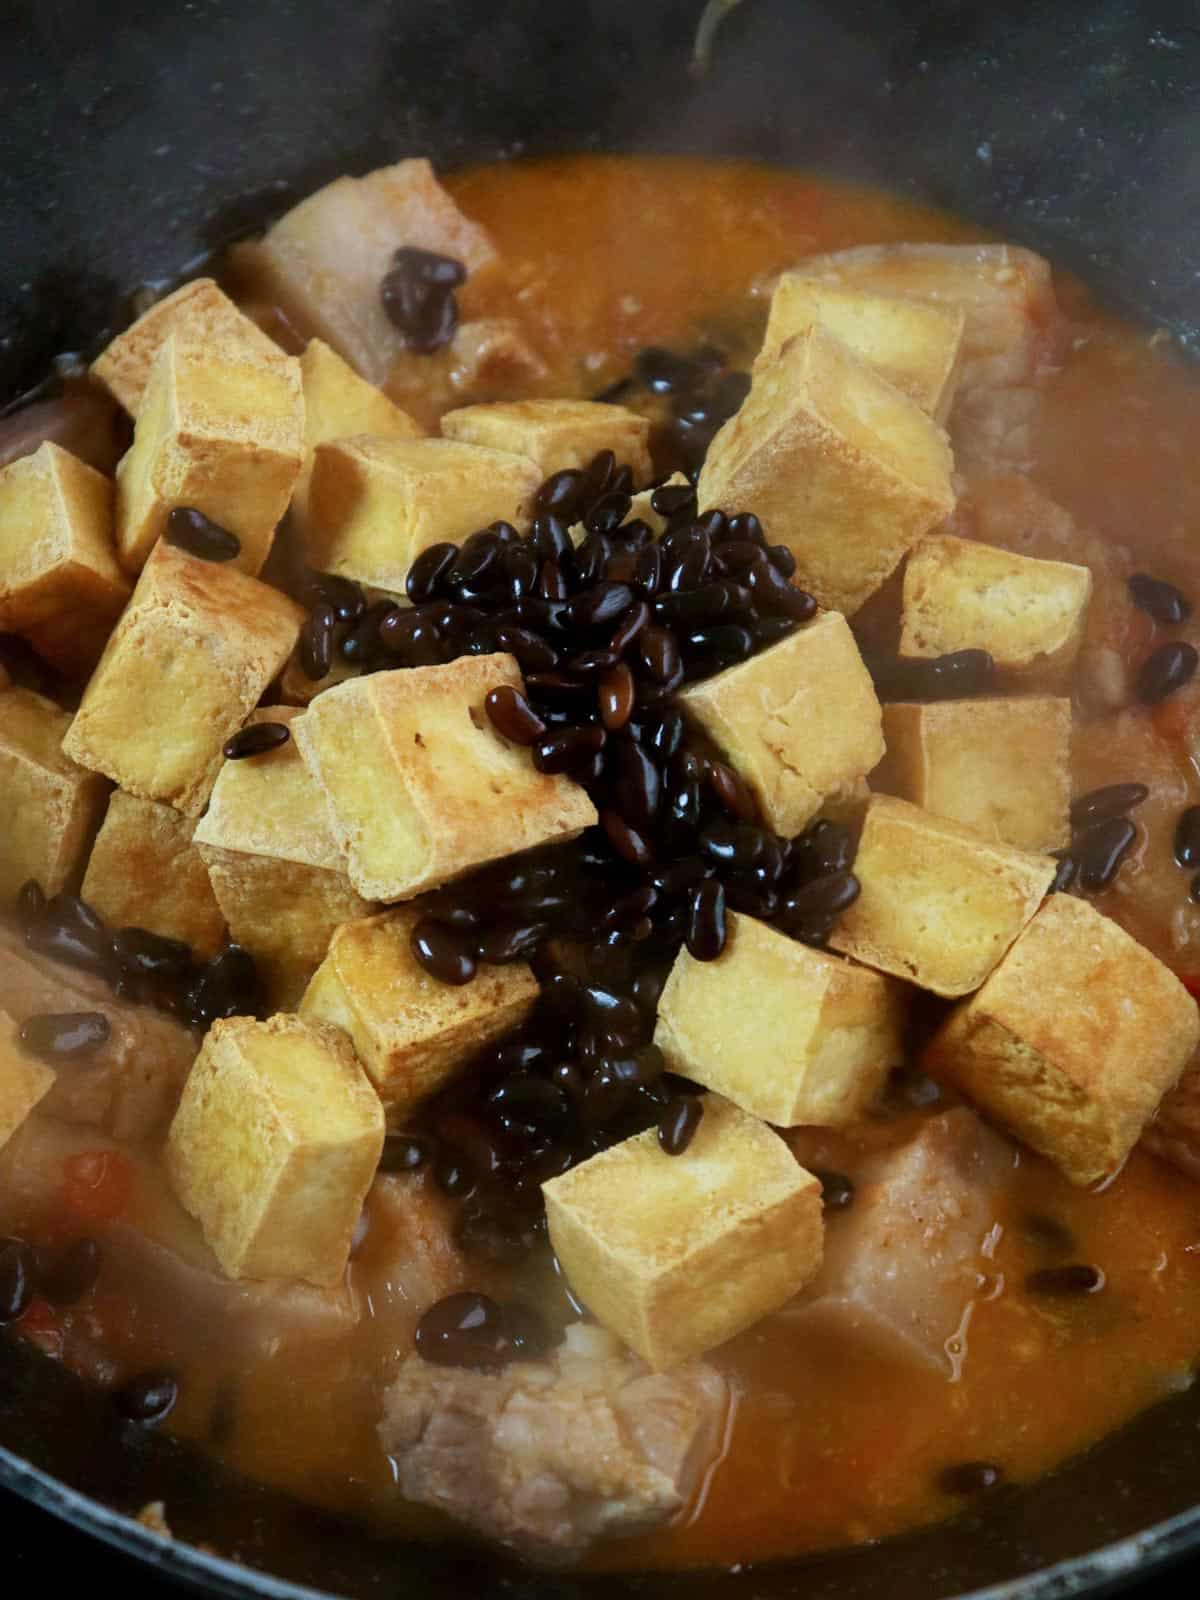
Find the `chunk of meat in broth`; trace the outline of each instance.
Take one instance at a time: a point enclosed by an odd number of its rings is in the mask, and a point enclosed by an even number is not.
[[[1004,465],[1024,470],[1031,464],[1040,387],[1057,358],[1063,333],[1048,262],[1028,250],[1006,245],[890,244],[859,247],[809,259],[804,268],[824,277],[874,293],[888,294],[959,308],[966,314],[959,384],[947,423],[960,473]]]
[[[62,394],[50,399],[33,402],[0,419],[0,468],[34,452],[48,439],[104,474],[111,474],[130,441],[129,424],[118,406],[97,387],[85,382],[69,383]]]
[[[890,1150],[865,1152],[846,1139],[818,1129],[798,1129],[786,1135],[796,1155],[810,1169],[832,1168],[854,1184],[853,1201],[844,1212],[827,1210],[824,1265],[814,1282],[778,1315],[797,1324],[865,1342],[895,1358],[952,1374],[957,1358],[952,1344],[987,1276],[986,1243],[1000,1210],[1003,1189],[1016,1167],[1016,1150],[964,1106],[928,1118],[912,1139]]]
[[[42,1111],[65,1121],[96,1127],[121,1140],[139,1141],[158,1133],[172,1116],[198,1046],[194,1035],[162,1011],[118,1000],[103,981],[29,951],[19,933],[0,926],[0,1006],[20,1025],[37,1013],[98,1012],[107,1018],[109,1037],[91,1056],[60,1067],[57,1081],[42,1103]]]
[[[372,1186],[365,1204],[361,1236],[355,1246],[349,1270],[349,1280],[361,1298],[385,1348],[396,1354],[410,1351],[417,1323],[425,1311],[439,1299],[468,1287],[481,1290],[491,1287],[490,1274],[466,1258],[453,1237],[454,1204],[436,1185],[428,1169],[411,1174],[379,1174]]]
[[[516,1364],[497,1374],[443,1368],[411,1356],[386,1394],[380,1438],[396,1462],[400,1487],[407,1498],[435,1507],[530,1559],[552,1565],[578,1558],[596,1539],[641,1532],[668,1522],[684,1508],[719,1451],[729,1401],[725,1380],[708,1364],[696,1361],[666,1374],[652,1375],[606,1331],[577,1323],[567,1329],[563,1343],[547,1360]]]
[[[236,273],[255,297],[276,301],[291,324],[303,334],[320,336],[371,382],[381,384],[406,344],[382,307],[381,284],[397,248],[411,246],[455,258],[473,275],[496,260],[487,232],[462,214],[436,179],[427,159],[410,159],[359,178],[340,177],[297,205],[276,223],[259,242],[241,246],[232,254]]]
[[[460,324],[447,346],[429,356],[402,352],[393,363],[383,387],[392,399],[421,424],[433,431],[445,411],[467,404],[537,396],[546,393],[547,365],[513,318],[480,317]]]

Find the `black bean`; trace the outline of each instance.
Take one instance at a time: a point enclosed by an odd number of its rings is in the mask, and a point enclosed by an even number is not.
[[[610,491],[602,496],[588,511],[583,524],[589,533],[607,535],[614,533],[629,513],[631,502],[629,494],[616,491]]]
[[[1073,838],[1070,854],[1077,866],[1079,887],[1086,892],[1097,892],[1107,887],[1115,876],[1123,859],[1137,837],[1136,826],[1126,818],[1116,817],[1095,825]]]
[[[752,868],[762,860],[770,837],[762,828],[741,822],[714,822],[704,829],[698,840],[699,846],[708,858],[724,869],[742,871]]]
[[[20,1043],[27,1052],[53,1064],[77,1060],[95,1053],[109,1039],[111,1029],[107,1016],[99,1012],[73,1012],[34,1015],[28,1018],[19,1031]]]
[[[536,1361],[548,1354],[552,1344],[550,1333],[541,1315],[529,1304],[519,1301],[511,1301],[503,1308],[503,1326],[515,1359],[526,1361]]]
[[[488,929],[475,943],[475,953],[480,961],[494,965],[502,965],[527,958],[545,936],[548,930],[547,923],[540,921],[528,921],[511,924],[503,924]]]
[[[485,698],[485,708],[492,724],[503,737],[520,746],[529,746],[546,736],[546,725],[532,708],[524,695],[512,685],[504,684],[489,691]]]
[[[344,661],[368,670],[375,666],[393,616],[408,615],[391,601],[380,600],[367,607],[359,620],[341,641],[338,653]]]
[[[424,604],[443,592],[444,581],[459,556],[459,546],[449,542],[440,542],[427,547],[417,556],[408,572],[405,582],[405,592],[414,605]]]
[[[261,985],[256,964],[247,950],[235,943],[229,943],[215,955],[199,975],[188,996],[188,1010],[194,1024],[205,1029],[215,1020],[240,1015],[259,1015],[263,1004]]]
[[[1129,592],[1135,604],[1163,625],[1177,625],[1186,622],[1192,614],[1192,606],[1182,592],[1171,583],[1138,573],[1131,576],[1128,581]]]
[[[792,861],[805,877],[814,878],[849,870],[853,863],[854,855],[853,841],[849,828],[828,819],[820,819],[803,835],[793,842]]]
[[[263,754],[277,749],[290,740],[290,727],[284,723],[265,721],[249,725],[227,740],[223,747],[223,754],[227,760],[239,760]]]
[[[1078,873],[1078,863],[1069,850],[1057,850],[1050,853],[1059,862],[1056,871],[1047,893],[1051,894],[1067,892],[1075,883]]]
[[[639,641],[639,659],[646,672],[658,683],[665,683],[671,680],[679,670],[681,660],[679,646],[674,634],[667,629],[656,625],[650,625],[644,631]]]
[[[677,1156],[685,1152],[691,1143],[703,1117],[704,1104],[702,1099],[692,1094],[671,1098],[665,1106],[657,1123],[657,1136],[660,1147],[667,1155]]]
[[[785,579],[790,579],[794,576],[797,565],[795,555],[787,545],[777,544],[768,547],[767,554],[773,566]]]
[[[586,628],[612,626],[634,602],[636,597],[628,585],[608,582],[599,584],[576,595],[568,603],[568,616],[575,625]]]
[[[1179,866],[1189,868],[1200,865],[1200,806],[1192,806],[1185,809],[1179,816],[1174,837],[1174,857]]]
[[[18,1239],[0,1239],[0,1325],[16,1322],[27,1311],[35,1291],[34,1277],[35,1271],[34,1253],[28,1245]]]
[[[816,614],[817,602],[811,594],[794,586],[767,560],[750,569],[747,575],[747,582],[755,602],[765,613],[785,615],[795,622],[805,622]]]
[[[119,1413],[128,1420],[136,1423],[148,1425],[160,1422],[173,1410],[178,1398],[178,1383],[173,1375],[162,1372],[149,1372],[130,1379],[114,1393],[114,1403]]]
[[[617,743],[615,765],[616,769],[615,792],[621,812],[634,827],[644,828],[653,822],[658,813],[661,799],[661,774],[647,753],[632,740],[623,739]]]
[[[603,728],[588,725],[568,727],[557,733],[551,733],[533,746],[533,764],[538,771],[551,775],[568,772],[590,755],[602,751],[606,738]]]
[[[840,871],[816,878],[790,893],[784,902],[781,914],[785,922],[814,916],[835,915],[848,907],[858,898],[861,886],[856,876],[850,871]]]
[[[1003,1482],[1003,1469],[996,1464],[984,1461],[970,1461],[949,1466],[937,1475],[937,1487],[945,1494],[957,1497],[970,1497],[993,1490]]]
[[[237,536],[214,522],[197,509],[189,507],[175,507],[168,513],[165,537],[167,543],[182,549],[194,556],[210,562],[221,563],[235,559],[241,553],[241,543]]]
[[[564,469],[553,474],[541,485],[535,496],[534,504],[537,511],[552,514],[567,523],[573,521],[579,509],[583,491],[586,487],[584,473],[577,469]]]
[[[419,964],[433,977],[440,982],[459,987],[470,982],[476,974],[477,962],[464,934],[427,916],[421,918],[413,928],[410,940],[412,951]]]
[[[622,618],[609,641],[609,649],[619,656],[640,638],[651,619],[651,609],[645,602],[638,600],[632,605]]]
[[[622,662],[613,667],[601,678],[598,688],[598,699],[602,723],[611,732],[620,731],[628,722],[636,702],[636,685],[630,668]]]
[[[63,913],[57,897],[50,902],[43,920],[26,928],[25,940],[28,947],[37,953],[108,980],[113,976],[114,965],[109,938],[103,930],[97,932],[82,926]]]
[[[445,582],[448,587],[459,593],[476,588],[500,567],[502,546],[491,531],[484,530],[473,534],[463,543],[445,575]]]
[[[40,922],[46,912],[47,899],[39,883],[32,878],[22,884],[17,896],[17,917],[22,929],[26,930]]]
[[[1192,878],[1189,890],[1189,897],[1195,902],[1200,903],[1200,872]]]
[[[529,1074],[517,1074],[504,1080],[490,1092],[488,1099],[493,1108],[509,1116],[524,1116],[538,1124],[562,1122],[570,1112],[569,1102],[562,1088],[544,1078]]]
[[[338,621],[349,624],[359,620],[366,608],[366,599],[357,583],[338,575],[322,574],[313,578],[313,588],[318,598],[333,606]]]
[[[821,1184],[823,1208],[828,1212],[845,1211],[852,1205],[855,1193],[854,1181],[844,1174],[829,1169],[811,1168],[812,1173]]]
[[[413,1172],[425,1166],[433,1159],[435,1146],[429,1136],[413,1133],[403,1133],[388,1136],[385,1140],[378,1170],[385,1173]]]
[[[495,641],[499,650],[513,655],[524,672],[552,671],[558,662],[558,656],[555,650],[532,631],[515,625],[503,625],[496,630]]]
[[[540,561],[535,551],[523,544],[506,548],[503,553],[502,565],[507,595],[515,600],[534,591],[540,570]]]
[[[582,678],[595,678],[616,666],[618,658],[615,652],[608,649],[595,649],[581,652],[571,657],[566,664],[566,671],[571,675]]]
[[[641,594],[652,598],[658,591],[663,581],[663,558],[660,546],[656,544],[650,544],[638,552],[632,578],[633,585]]]
[[[336,614],[333,607],[327,601],[321,601],[314,608],[301,629],[298,642],[298,652],[301,669],[307,678],[314,681],[322,679],[329,673],[332,662],[333,642]]]
[[[397,608],[380,618],[377,627],[378,640],[383,649],[409,666],[434,665],[440,658],[440,636],[431,609],[404,610]]]
[[[739,513],[725,519],[725,537],[732,542],[749,542],[757,545],[766,551],[766,538],[759,518],[752,513]]]
[[[965,649],[933,658],[868,662],[880,698],[886,701],[907,700],[933,700],[963,698],[986,692],[991,687],[994,676],[994,662],[989,653],[980,649]]]
[[[1049,1297],[1067,1297],[1089,1295],[1100,1291],[1105,1286],[1105,1275],[1099,1268],[1087,1263],[1074,1262],[1054,1267],[1040,1268],[1028,1274],[1024,1281],[1024,1287],[1031,1294]]]
[[[472,1192],[478,1180],[475,1166],[461,1155],[448,1152],[436,1158],[433,1173],[435,1182],[444,1193],[452,1197],[461,1198]]]
[[[385,314],[403,336],[408,347],[418,353],[429,355],[449,342],[458,326],[458,311],[454,288],[466,280],[466,267],[457,260],[412,246],[405,246],[395,252],[392,267],[382,280],[380,292]]]
[[[1057,1254],[1068,1254],[1076,1248],[1076,1240],[1070,1229],[1058,1219],[1045,1213],[1031,1213],[1021,1221],[1020,1230],[1027,1240],[1039,1249]]]
[[[754,796],[743,780],[727,764],[717,761],[710,761],[706,773],[708,784],[718,802],[727,813],[743,823],[752,824],[758,820],[758,806]]]
[[[1149,795],[1149,788],[1142,783],[1131,782],[1109,785],[1093,790],[1071,802],[1070,823],[1075,830],[1125,815],[1144,801]]]
[[[640,381],[648,388],[657,393],[669,394],[688,386],[697,380],[697,371],[694,363],[687,357],[662,347],[650,346],[640,351],[635,359],[634,370]]]
[[[102,1265],[102,1256],[99,1244],[92,1238],[82,1238],[64,1247],[47,1262],[43,1262],[38,1273],[38,1287],[41,1294],[54,1306],[69,1306],[75,1304],[91,1291],[99,1277]]]
[[[617,854],[628,863],[637,867],[646,867],[653,859],[653,852],[648,839],[617,812],[610,808],[600,811],[600,824]]]
[[[735,624],[720,623],[708,628],[696,630],[685,637],[683,644],[688,660],[688,671],[694,675],[704,675],[723,670],[744,660],[753,652],[754,638],[747,628]]]
[[[726,924],[725,891],[716,879],[709,879],[700,884],[691,896],[686,936],[687,947],[693,958],[699,961],[711,961],[719,957],[725,946],[727,929]]]
[[[533,518],[528,543],[542,561],[553,560],[561,566],[573,556],[573,547],[567,522],[562,517],[551,512],[543,512]]]
[[[1141,665],[1136,680],[1136,690],[1139,700],[1146,705],[1158,704],[1187,684],[1195,673],[1200,656],[1195,647],[1188,642],[1174,641],[1161,646],[1151,653]]]

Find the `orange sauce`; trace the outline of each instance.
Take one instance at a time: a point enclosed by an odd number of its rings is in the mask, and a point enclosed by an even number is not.
[[[886,1535],[957,1509],[935,1486],[938,1469],[958,1461],[995,1460],[1013,1480],[1033,1479],[1187,1381],[1200,1349],[1200,1190],[1140,1152],[1102,1194],[1074,1191],[1040,1158],[1024,1156],[1012,1209],[999,1216],[991,1270],[962,1329],[958,1377],[923,1372],[769,1319],[714,1355],[738,1394],[723,1456],[692,1513],[671,1530],[602,1549],[593,1564],[614,1567],[720,1564],[787,1556]],[[878,193],[748,164],[596,157],[473,168],[448,180],[458,203],[492,232],[507,267],[507,283],[468,289],[467,313],[515,316],[548,360],[545,393],[592,395],[627,372],[636,350],[653,343],[684,349],[711,338],[747,364],[761,332],[770,277],[812,252],[887,240],[962,241],[983,236],[962,222]],[[1036,482],[1094,531],[1137,553],[1135,562],[1200,594],[1200,549],[1190,535],[1200,523],[1200,385],[1144,332],[1105,316],[1076,283],[1058,286],[1073,327],[1061,370],[1049,383],[1037,438]],[[400,1356],[391,1322],[368,1314],[351,1334],[224,1367],[219,1330],[202,1330],[184,1358],[186,1380],[172,1426],[185,1435],[207,1439],[220,1384],[238,1379],[237,1428],[217,1449],[239,1468],[326,1506],[363,1515],[393,1530],[437,1535],[444,1529],[425,1513],[399,1505],[374,1432],[380,1393]],[[1077,1236],[1077,1257],[1100,1265],[1108,1281],[1101,1295],[1041,1303],[1018,1291],[1025,1273],[1043,1262],[1020,1230],[1023,1215],[1050,1212]],[[1077,759],[1082,787],[1135,778],[1140,758],[1188,764],[1177,748],[1189,727],[1159,727],[1147,713],[1121,740],[1094,739]],[[1138,903],[1149,886],[1183,900],[1187,880],[1170,865],[1167,815],[1114,893],[1101,902],[1172,958],[1162,916],[1139,919]],[[123,1362],[169,1358],[150,1282],[138,1307],[95,1307],[97,1330]],[[1148,648],[1153,627],[1114,601],[1103,624],[1121,649]],[[370,1255],[355,1268],[364,1289],[372,1288]]]

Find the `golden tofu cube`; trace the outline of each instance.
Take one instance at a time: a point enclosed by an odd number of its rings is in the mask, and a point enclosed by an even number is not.
[[[797,560],[796,582],[824,606],[852,615],[884,582],[911,547],[954,509],[951,453],[943,431],[916,404],[882,378],[834,336],[817,325],[792,340],[775,361],[757,371],[747,401],[713,439],[697,487],[700,508],[758,514],[771,541],[787,545]]]
[[[454,1075],[463,1062],[525,1021],[538,995],[538,985],[527,965],[519,963],[499,967],[481,966],[472,982],[459,988],[437,982],[417,961],[411,949],[411,934],[421,914],[415,907],[343,924],[332,936],[326,957],[311,981],[300,1007],[301,1015],[336,1025],[346,1032],[382,1100],[391,1125],[401,1126],[416,1108]]]
[[[566,777],[538,774],[527,751],[505,741],[494,729],[483,706],[488,691],[501,685],[524,686],[518,666],[510,655],[461,657],[447,665],[373,673],[324,691],[292,726],[293,735],[329,806],[335,833],[347,853],[351,883],[367,900],[403,901],[493,860],[555,840],[570,840],[598,819],[585,791]]]
[[[823,1227],[820,1183],[795,1161],[783,1140],[764,1123],[710,1094],[697,1129],[684,1153],[672,1156],[661,1150],[655,1128],[625,1140],[543,1185],[551,1242],[571,1289],[594,1316],[640,1355],[653,1370],[662,1371],[718,1346],[782,1305],[815,1276],[822,1259]]]
[[[945,422],[955,390],[965,318],[961,308],[919,302],[891,295],[873,294],[795,271],[782,274],[773,293],[766,332],[754,370],[775,360],[789,339],[817,325],[836,337],[940,424]]]
[[[697,962],[684,947],[677,957],[661,997],[655,1039],[671,1068],[728,1098],[744,1110],[777,1126],[815,1125],[840,1126],[854,1121],[876,1097],[890,1067],[903,1061],[904,987],[894,980],[798,942],[754,918],[730,912],[724,951],[714,962]]]
[[[5,795],[7,818],[0,840],[0,904],[10,908],[24,882],[35,879],[48,897],[65,888],[81,863],[104,804],[108,786],[102,778],[76,764],[63,749],[64,737],[71,725],[71,716],[49,700],[24,688],[12,687],[0,691],[0,787]]]
[[[136,416],[156,357],[167,337],[176,333],[195,345],[241,347],[247,359],[278,360],[283,352],[249,317],[245,316],[210,277],[192,280],[151,306],[136,322],[110,342],[91,367],[91,372],[132,416]]]
[[[355,663],[346,661],[335,655],[329,673],[322,679],[314,680],[308,677],[299,660],[298,653],[294,652],[287,662],[279,679],[277,689],[278,697],[283,704],[300,708],[307,707],[317,695],[326,689],[360,675],[360,667]]]
[[[532,498],[543,478],[539,468],[525,456],[445,439],[387,439],[363,435],[318,444],[309,482],[307,556],[312,567],[403,594],[408,568],[424,548],[443,541],[456,543],[495,520],[506,520],[523,533],[530,525]]]
[[[134,442],[117,467],[116,537],[119,558],[127,570],[137,572],[166,528],[169,511],[180,506],[196,509],[238,538],[242,549],[231,565],[252,574],[259,572],[270,551],[276,527],[286,510],[303,461],[304,406],[298,361],[278,355],[268,362],[237,346],[191,343],[172,333],[164,342],[154,362],[135,424]]]
[[[20,458],[0,471],[0,628],[23,635],[38,653],[68,674],[92,668],[129,596],[131,585],[116,562],[113,543],[113,491],[109,479],[48,440],[32,454]]]
[[[343,922],[366,915],[375,908],[355,893],[348,878],[345,853],[334,836],[324,800],[292,739],[276,749],[251,759],[226,761],[220,770],[207,811],[196,828],[195,840],[232,938],[255,957],[276,1009],[293,1009],[326,952],[333,931]],[[290,724],[303,713],[296,707],[278,706],[256,709],[248,721]]]
[[[569,399],[533,399],[467,406],[447,413],[440,419],[443,436],[464,442],[517,453],[535,461],[543,478],[563,469],[583,469],[601,450],[612,449],[618,464],[631,467],[635,485],[647,483],[653,474],[649,445],[650,419],[619,405]]]
[[[873,787],[970,826],[986,837],[1024,849],[1047,851],[1069,843],[1071,704],[1066,698],[1030,697],[891,704],[883,706],[883,730],[888,754],[872,778]]]
[[[900,654],[909,658],[929,658],[971,647],[991,653],[1001,680],[1017,686],[1059,687],[1070,674],[1082,642],[1092,584],[1092,574],[1086,566],[1038,559],[945,534],[924,539],[912,552],[904,574]]]
[[[384,311],[379,288],[399,247],[416,247],[455,258],[473,275],[497,258],[487,231],[464,215],[435,177],[428,159],[413,157],[357,178],[341,177],[309,196],[282,216],[258,243],[239,248],[263,293],[280,305],[296,328],[321,337],[370,382],[382,383],[394,361],[408,351],[406,340]]]
[[[845,617],[829,611],[761,653],[685,689],[677,698],[680,707],[709,737],[753,789],[769,827],[787,838],[799,833],[821,808],[824,801],[851,788],[877,764],[884,752],[880,707],[871,679]]]
[[[1056,860],[989,840],[970,828],[892,797],[874,796],[868,804],[853,870],[862,887],[858,899],[842,914],[829,942],[836,951],[945,997],[956,997],[980,987],[1038,908],[1056,874]]]
[[[27,1054],[22,1048],[16,1023],[7,1011],[0,1010],[0,1150],[4,1147],[56,1083],[57,1075],[52,1067]]]
[[[1116,1173],[1166,1094],[1175,1085],[1200,1040],[1200,1013],[1193,998],[1169,969],[1114,922],[1080,899],[1059,893],[1047,901],[982,988],[953,1013],[926,1048],[928,1069],[953,1083],[987,1115],[1054,1162],[1071,1182],[1088,1186]]]
[[[291,523],[305,535],[309,525],[309,491],[316,445],[349,436],[368,435],[381,438],[412,439],[422,437],[422,430],[417,422],[372,384],[363,379],[322,340],[312,338],[300,359],[304,404],[304,463],[291,498]]]
[[[80,894],[113,928],[138,927],[187,943],[202,959],[212,956],[223,942],[226,922],[213,894],[206,865],[193,843],[195,821],[168,805],[115,790],[112,794],[89,858]]]
[[[344,1035],[336,1028],[280,1012],[264,1022],[244,1017],[216,1021],[210,1029],[190,1073],[166,1142],[165,1165],[177,1197],[198,1221],[223,1271],[230,1277],[292,1277],[331,1287],[343,1278],[353,1233],[382,1152],[385,1129],[382,1106]]]
[[[169,803],[190,817],[201,814],[221,762],[223,744],[242,724],[293,649],[304,613],[285,595],[226,564],[206,562],[164,542],[156,546],[139,579],[133,595],[89,683],[63,746],[67,755],[92,770],[103,772],[132,794]]]

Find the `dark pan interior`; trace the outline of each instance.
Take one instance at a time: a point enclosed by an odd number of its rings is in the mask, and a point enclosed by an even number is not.
[[[638,149],[748,155],[870,180],[951,206],[1080,270],[1111,303],[1175,331],[1186,350],[1200,354],[1200,157],[1193,89],[1200,76],[1200,18],[1193,3],[889,4],[878,0],[744,0],[719,30],[711,72],[701,81],[687,71],[699,0],[361,0],[350,6],[303,0],[155,0],[9,0],[0,76],[0,405],[39,383],[56,353],[94,348],[125,319],[130,289],[179,270],[338,173],[421,152],[442,162],[577,149]],[[22,1465],[22,1461],[122,1511],[163,1497],[178,1532],[282,1577],[355,1596],[506,1592],[518,1600],[570,1600],[616,1590],[613,1581],[520,1575],[466,1549],[399,1550],[259,1487],[236,1482],[164,1438],[116,1422],[107,1403],[37,1356],[0,1340],[0,1484],[143,1554],[147,1541]],[[620,1589],[654,1600],[661,1596],[925,1600],[1019,1577],[1174,1518],[1175,1523],[1102,1563],[1084,1559],[1040,1585],[1047,1596],[1103,1587],[1200,1542],[1197,1391],[1174,1399],[1031,1493],[1003,1493],[972,1519],[873,1549],[752,1573],[622,1579]],[[179,1551],[168,1568],[204,1588],[247,1593],[254,1577],[223,1577]],[[703,249],[704,217],[677,243],[682,265]]]

